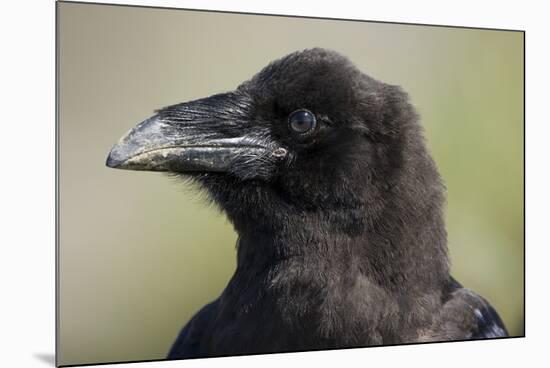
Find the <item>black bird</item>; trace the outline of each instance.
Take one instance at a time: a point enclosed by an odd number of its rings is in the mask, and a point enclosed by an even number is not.
[[[444,186],[425,144],[418,117],[401,87],[380,82],[359,71],[348,59],[333,51],[316,48],[293,53],[271,63],[256,75],[233,91],[164,108],[129,132],[111,151],[107,161],[109,167],[136,170],[167,171],[196,181],[228,216],[238,234],[237,269],[220,297],[200,310],[182,330],[169,353],[169,359],[274,352],[296,351],[433,341],[475,339],[507,336],[506,329],[494,309],[482,297],[463,287],[450,276],[443,214]]]

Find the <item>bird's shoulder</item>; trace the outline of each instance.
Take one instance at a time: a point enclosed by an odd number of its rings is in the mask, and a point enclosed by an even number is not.
[[[452,278],[443,293],[441,313],[433,324],[431,329],[422,336],[423,340],[439,341],[444,340],[459,340],[504,337],[508,336],[507,331],[499,315],[489,302],[473,291],[464,287]]]
[[[194,315],[191,319],[181,330],[176,340],[169,351],[167,358],[170,359],[195,358],[205,355],[201,348],[201,343],[203,339],[203,335],[205,330],[215,314],[219,300],[216,300],[206,305]]]

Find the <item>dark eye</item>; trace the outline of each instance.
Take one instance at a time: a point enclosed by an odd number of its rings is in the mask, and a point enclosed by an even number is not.
[[[294,132],[300,134],[305,134],[311,131],[313,131],[316,126],[316,119],[314,114],[309,111],[304,109],[299,110],[295,111],[289,115],[288,121],[290,129]]]

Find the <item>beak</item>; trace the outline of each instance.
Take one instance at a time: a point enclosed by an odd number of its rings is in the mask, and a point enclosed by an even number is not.
[[[106,162],[107,167],[132,170],[185,172],[229,172],[236,161],[258,158],[270,155],[273,148],[267,139],[267,133],[259,128],[251,127],[246,118],[250,105],[244,97],[233,92],[211,96],[207,98],[164,108],[156,115],[144,121],[128,132],[111,150]]]

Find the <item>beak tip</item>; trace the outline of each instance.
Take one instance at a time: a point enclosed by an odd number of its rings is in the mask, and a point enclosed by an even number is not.
[[[117,156],[113,154],[113,151],[111,151],[108,156],[106,162],[106,166],[112,168],[120,168],[124,161],[119,158],[115,157]]]

